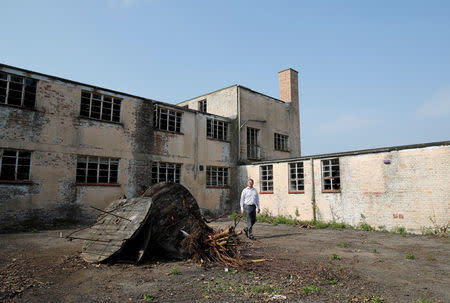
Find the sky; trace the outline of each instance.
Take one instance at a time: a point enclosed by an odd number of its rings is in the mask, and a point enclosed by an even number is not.
[[[239,84],[268,95],[279,98],[278,71],[291,67],[299,72],[302,155],[306,155],[428,142],[450,140],[450,1],[320,1],[257,1],[105,0],[49,1],[1,0],[0,5],[0,62],[6,64],[174,104],[230,85]]]

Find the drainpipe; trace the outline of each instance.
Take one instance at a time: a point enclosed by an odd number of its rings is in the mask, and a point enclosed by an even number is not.
[[[237,86],[237,106],[238,124],[238,151],[237,162],[240,163],[241,157],[241,127],[240,129],[241,121],[241,116],[240,97],[240,88],[238,84]]]
[[[315,186],[314,169],[314,163],[313,158],[310,158],[311,166],[311,173],[312,183],[311,181],[312,187],[311,199],[313,214],[313,221],[316,221],[316,208],[315,191]]]

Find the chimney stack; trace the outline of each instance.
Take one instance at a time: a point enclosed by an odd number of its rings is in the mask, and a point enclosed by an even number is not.
[[[298,106],[299,101],[298,82],[298,72],[293,69],[289,68],[279,72],[279,82],[280,100],[291,103],[294,105]]]

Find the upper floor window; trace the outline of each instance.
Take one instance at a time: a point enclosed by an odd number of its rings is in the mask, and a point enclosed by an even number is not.
[[[261,149],[258,143],[259,143],[259,129],[258,129],[247,127],[247,157],[250,159],[261,159]]]
[[[115,158],[107,158],[87,156],[78,156],[77,161],[76,182],[80,183],[103,184],[117,184],[118,182],[119,159]]]
[[[158,162],[153,162],[152,165],[152,184],[156,184],[160,182],[167,182],[180,183],[181,177],[181,164],[172,163]]]
[[[15,181],[26,181],[30,179],[31,152],[29,151],[0,149],[0,180]]]
[[[339,160],[340,159],[336,158],[334,159],[322,160],[322,175],[323,191],[338,191],[341,189],[340,184],[340,173]]]
[[[116,122],[120,122],[121,103],[121,99],[108,96],[92,92],[82,91],[81,96],[81,103],[80,116],[90,118],[108,121]]]
[[[37,85],[37,80],[32,79],[28,78],[0,72],[0,104],[6,104],[18,106],[26,108],[35,108],[36,91]]]
[[[274,149],[280,151],[288,151],[288,137],[289,136],[276,133],[274,135]]]
[[[229,171],[227,167],[226,167],[207,166],[206,173],[206,185],[209,186],[228,186],[229,184]]]
[[[153,125],[155,129],[176,132],[181,132],[181,121],[182,113],[178,111],[171,110],[167,108],[156,106],[153,113]]]
[[[226,141],[228,138],[228,127],[229,123],[223,121],[219,121],[214,119],[209,119],[208,117],[207,122],[207,138],[217,139],[219,140]]]
[[[201,112],[206,113],[207,111],[207,100],[205,99],[198,101],[198,110]]]
[[[272,193],[273,191],[273,165],[264,165],[260,167],[260,187],[261,185],[260,191],[263,192],[267,192]]]
[[[304,190],[304,169],[303,162],[298,162],[296,163],[290,163],[289,166],[289,191],[292,192],[303,192]]]

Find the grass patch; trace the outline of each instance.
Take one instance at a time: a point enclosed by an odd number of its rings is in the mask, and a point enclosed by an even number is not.
[[[387,232],[389,230],[387,230],[385,225],[380,225],[379,227],[378,225],[378,230],[383,232]]]
[[[155,298],[154,294],[152,293],[145,293],[143,296],[143,300],[149,302],[154,300]]]
[[[384,303],[384,299],[379,297],[373,297],[370,301],[370,303]]]
[[[171,275],[180,275],[181,273],[177,268],[173,268],[170,272]]]
[[[318,287],[314,285],[308,285],[310,286],[305,286],[301,288],[301,292],[304,294],[311,294],[319,292],[322,288],[320,287]]]
[[[334,253],[333,253],[330,258],[332,260],[341,260],[341,257],[338,255]]]
[[[278,294],[279,294],[280,290],[280,288],[276,286],[267,285],[263,284],[264,285],[253,286],[255,287],[251,288],[251,291],[257,293]]]
[[[391,230],[391,233],[400,234],[403,236],[406,236],[407,232],[406,233],[406,229],[407,228],[403,227],[399,226],[401,227],[396,227]]]
[[[335,278],[331,279],[329,279],[328,282],[328,284],[333,285],[338,284],[339,280]]]
[[[343,248],[347,248],[350,246],[346,243],[340,243],[335,246]]]
[[[411,302],[414,303],[432,303],[431,301],[425,298],[419,298],[418,300]]]
[[[364,222],[360,222],[358,225],[358,229],[360,229],[366,231],[373,231],[374,229],[373,227],[368,224]]]
[[[406,255],[406,259],[411,259],[409,260],[415,259],[415,256],[411,253],[407,253]]]

